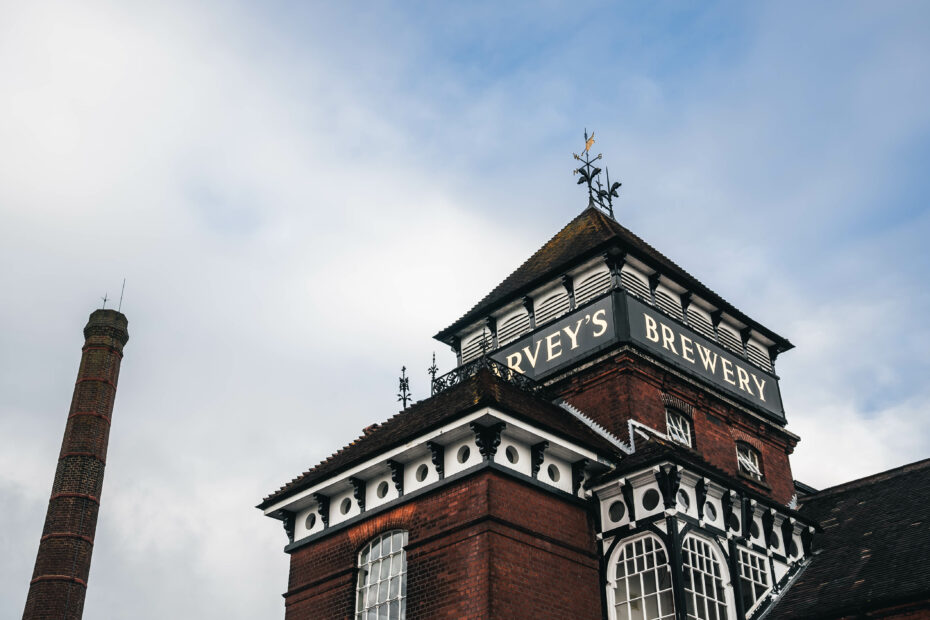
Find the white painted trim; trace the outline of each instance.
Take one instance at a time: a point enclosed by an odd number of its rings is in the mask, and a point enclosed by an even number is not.
[[[428,441],[444,435],[486,415],[490,415],[508,425],[520,428],[542,439],[548,440],[551,445],[556,445],[596,462],[602,462],[596,453],[555,435],[489,407],[485,407],[404,444],[370,459],[337,475],[326,479],[296,494],[281,500],[265,509],[263,513],[267,515],[307,498],[338,481],[345,480],[413,448],[424,445]]]

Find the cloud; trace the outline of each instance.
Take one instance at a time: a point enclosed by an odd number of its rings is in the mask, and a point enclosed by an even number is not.
[[[104,497],[86,608],[89,617],[264,617],[280,615],[287,570],[283,531],[250,507],[267,493],[357,436],[360,428],[394,414],[398,369],[408,366],[416,398],[427,396],[426,368],[435,349],[445,371],[454,358],[429,337],[462,314],[583,207],[568,157],[585,125],[595,128],[612,173],[624,182],[619,219],[720,293],[799,345],[778,360],[790,429],[803,436],[793,462],[796,477],[816,485],[832,484],[928,455],[926,426],[927,274],[926,150],[928,62],[919,6],[877,14],[867,5],[841,11],[804,8],[804,20],[787,10],[664,9],[640,15],[585,4],[569,15],[555,3],[533,12],[484,6],[416,12],[398,6],[328,7],[169,4],[4,5],[0,34],[0,260],[0,322],[0,494],[3,555],[0,615],[18,615],[23,605],[79,354],[84,317],[105,291],[114,297],[124,276],[130,333],[115,412]]]

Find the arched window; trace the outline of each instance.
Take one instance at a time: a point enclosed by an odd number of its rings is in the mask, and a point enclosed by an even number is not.
[[[379,536],[366,545],[358,555],[358,574],[356,604],[356,620],[376,620],[380,619],[401,620],[405,619],[406,577],[406,555],[404,549],[407,543],[407,531],[391,531]]]
[[[724,620],[728,619],[726,589],[721,565],[710,543],[694,536],[687,536],[684,541],[682,551],[682,571],[687,609],[687,617],[700,620]]]
[[[609,577],[614,581],[612,615],[613,620],[655,620],[675,617],[671,575],[665,551],[658,539],[652,536],[649,536],[623,544],[618,552]]]
[[[759,452],[747,443],[739,442],[736,445],[738,467],[738,471],[743,474],[755,480],[760,481],[764,479],[762,464],[762,460]]]

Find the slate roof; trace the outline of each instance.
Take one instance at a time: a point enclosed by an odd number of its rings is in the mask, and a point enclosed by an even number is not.
[[[924,600],[924,609],[930,609],[930,474],[930,459],[928,459],[824,490],[803,498],[800,513],[819,522],[824,532],[814,537],[814,548],[821,550],[766,618],[834,618],[858,615]]]
[[[382,424],[369,427],[363,435],[265,498],[257,507],[263,509],[285,498],[380,454],[482,407],[490,406],[530,423],[536,427],[577,443],[605,456],[618,455],[618,449],[606,439],[559,406],[507,382],[485,369],[480,369],[476,374],[451,388],[401,411]]]
[[[726,312],[738,320],[752,327],[776,343],[781,353],[793,347],[789,341],[751,319],[708,288],[694,277],[632,232],[593,206],[589,206],[560,231],[462,317],[433,337],[447,343],[456,332],[473,322],[487,316],[501,304],[526,294],[536,287],[557,276],[573,266],[612,247],[630,251],[635,257]]]

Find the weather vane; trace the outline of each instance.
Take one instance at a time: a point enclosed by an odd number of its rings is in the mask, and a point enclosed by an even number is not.
[[[406,368],[402,365],[402,374],[399,380],[399,386],[398,401],[402,402],[403,409],[407,408],[409,400],[413,400],[410,394],[409,378],[405,375]]]
[[[586,128],[584,133],[585,145],[581,156],[573,153],[574,158],[581,162],[581,166],[572,172],[579,175],[578,185],[587,184],[589,195],[589,206],[596,205],[608,213],[614,219],[612,199],[619,196],[618,191],[622,184],[618,182],[610,183],[609,172],[605,168],[607,185],[602,185],[599,176],[602,170],[593,164],[603,158],[601,153],[592,158],[590,150],[595,142],[593,129],[589,137]]]

